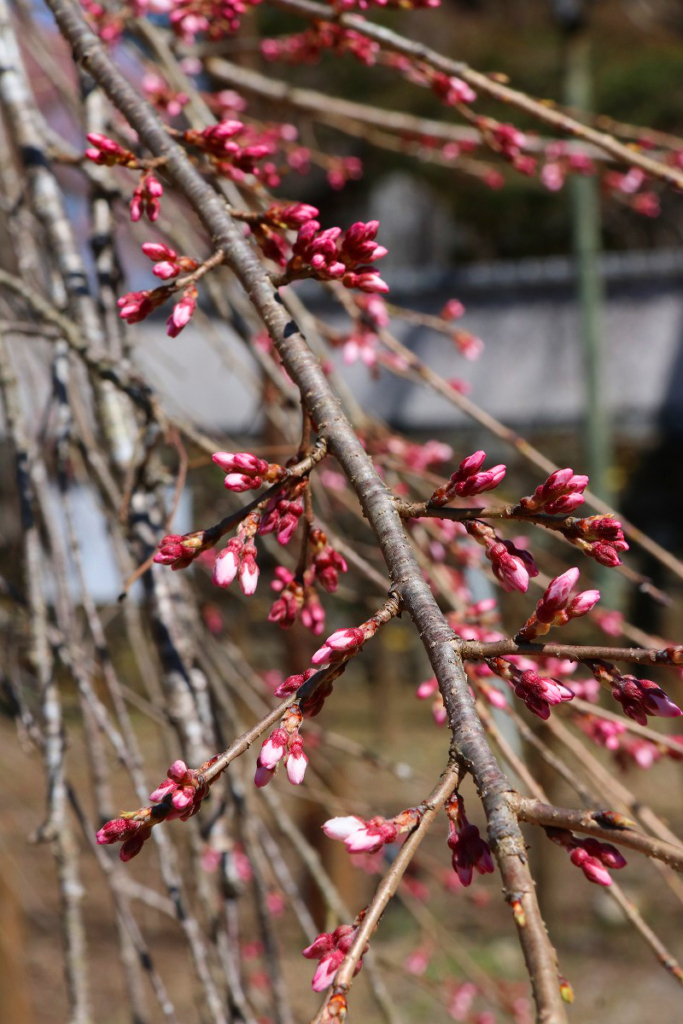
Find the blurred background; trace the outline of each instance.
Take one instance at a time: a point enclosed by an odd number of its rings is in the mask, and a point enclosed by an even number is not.
[[[391,326],[405,345],[485,412],[531,442],[556,463],[590,474],[592,489],[676,555],[683,556],[683,200],[673,191],[648,182],[646,203],[592,179],[574,176],[559,190],[507,167],[500,182],[374,144],[371,137],[353,139],[329,125],[318,119],[292,115],[302,145],[362,161],[362,176],[334,189],[324,168],[284,180],[281,195],[318,205],[324,227],[375,217],[389,255],[381,265],[393,305],[433,316],[455,297],[466,309],[457,326],[483,343],[462,350],[421,321],[396,317]],[[524,0],[444,0],[438,10],[376,16],[481,71],[501,72],[520,90],[600,112],[609,124],[642,126],[667,136],[683,136],[683,6],[674,0]],[[408,624],[394,623],[347,673],[343,700],[329,701],[321,725],[338,737],[324,779],[338,798],[337,813],[393,813],[421,799],[442,767],[445,733],[413,694],[430,670]],[[449,863],[443,835],[433,835],[382,927],[382,953],[407,1019],[459,1020],[457,983],[472,977],[484,990],[499,979],[509,1002],[526,994],[520,958],[494,874],[427,910],[426,896],[438,894]],[[58,933],[59,907],[47,851],[26,841],[41,822],[42,769],[13,718],[11,690],[7,690],[0,723],[1,829],[0,840],[0,1024],[60,1024],[65,1013]],[[531,851],[544,912],[564,970],[578,993],[572,1019],[587,1024],[634,1024],[647,1015],[665,1024],[681,1020],[681,991],[601,893],[566,863],[566,855],[535,835]],[[134,358],[172,410],[218,440],[276,459],[284,440],[263,416],[264,382],[258,366],[234,331],[220,322],[209,307],[172,343],[159,316],[135,327]],[[337,348],[329,356],[355,403],[417,442],[434,438],[451,445],[457,461],[479,447],[508,465],[507,493],[527,494],[543,477],[515,456],[512,447],[451,402],[402,377],[346,359]],[[139,663],[125,644],[118,598],[122,584],[103,517],[91,493],[75,486],[76,513],[89,586],[100,606],[149,763],[161,779],[173,750],[146,703]],[[264,623],[272,597],[265,586],[248,602],[213,589],[200,567],[193,571],[203,617],[219,651],[250,631],[249,671],[261,680],[259,698],[268,698],[268,671],[297,672],[318,643],[299,625],[285,635]],[[216,53],[255,74],[425,118],[450,117],[429,90],[415,89],[389,70],[361,69],[352,59],[290,69],[218,44]],[[651,635],[682,642],[682,583],[634,544],[627,562],[670,597],[668,603],[582,564],[582,584],[594,579],[604,590],[605,604]],[[155,905],[134,887],[158,887],[153,860],[143,856],[130,867],[130,889],[140,897],[140,920],[184,1024],[202,1024],[193,995],[186,948],[162,894]],[[108,894],[86,849],[82,861],[97,1024],[121,1024],[131,1018],[122,1002]],[[319,840],[320,811],[304,788],[284,798],[352,909],[362,906],[374,890],[376,863],[351,864],[343,848]],[[664,760],[649,771],[597,749],[594,757],[619,775],[635,800],[647,800],[675,831],[683,826],[680,763]],[[655,871],[633,854],[619,881],[676,954],[683,955],[680,907]],[[0,564],[7,587],[0,604],[10,674],[12,641],[11,584],[20,577],[20,527],[10,448],[1,435]],[[223,514],[223,495],[206,457],[194,457],[173,527],[180,533],[213,522]],[[317,1005],[307,988],[311,965],[296,953],[298,938],[275,885],[271,912],[281,916],[287,978],[302,1020]],[[49,365],[39,344],[16,353],[37,419],[50,397]],[[52,74],[34,63],[31,76],[47,118],[72,143],[79,144],[78,128],[60,114]],[[122,218],[121,259],[129,289],[149,286],[149,265],[139,257],[140,233],[130,233]],[[78,789],[87,774],[75,697],[66,693],[73,785]],[[345,319],[307,282],[298,292],[332,331],[343,331]],[[60,170],[86,254],[88,245],[81,178]],[[359,617],[351,584],[328,604],[330,630]],[[571,805],[575,798],[513,733],[554,801]],[[301,27],[266,7],[256,13],[261,34],[274,35]],[[505,595],[501,607],[504,626],[513,631],[529,602]],[[375,1019],[362,975],[357,984],[355,1020]],[[250,114],[268,117],[268,101],[246,91]],[[368,536],[351,524],[347,541],[365,554]],[[332,487],[317,498],[326,512],[340,514]],[[515,124],[544,143],[538,124],[514,115]],[[125,781],[113,777],[122,806],[133,806]],[[250,985],[264,983],[257,948]],[[550,565],[566,566],[543,539]],[[633,132],[633,140],[657,148],[646,132]],[[489,104],[486,111],[508,121],[511,113]],[[236,769],[250,786],[251,764]],[[683,684],[667,676],[675,700]],[[326,923],[310,892],[317,925]],[[391,763],[379,769],[368,752]],[[587,640],[604,640],[596,625]],[[140,586],[127,600],[144,601]],[[266,552],[262,571],[276,564]]]

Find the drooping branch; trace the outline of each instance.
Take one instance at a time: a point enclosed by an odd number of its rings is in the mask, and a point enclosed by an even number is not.
[[[520,820],[537,825],[570,830],[612,841],[657,859],[678,871],[683,871],[683,848],[662,840],[655,839],[634,829],[631,822],[622,816],[610,811],[585,811],[553,806],[540,801],[524,798],[517,798],[516,803],[517,812]]]
[[[528,657],[551,657],[571,659],[578,662],[593,659],[602,659],[612,661],[624,661],[643,665],[681,667],[683,663],[683,649],[680,645],[661,649],[643,648],[624,648],[596,645],[578,645],[541,642],[519,643],[511,638],[493,642],[470,641],[460,641],[456,643],[464,660],[481,660],[491,657],[503,657],[507,655],[524,655]]]
[[[405,841],[379,885],[359,924],[352,944],[336,973],[333,986],[315,1018],[313,1024],[322,1024],[344,1013],[347,1007],[346,997],[352,984],[356,967],[388,904],[396,892],[403,876],[411,862],[417,849],[426,835],[437,814],[456,789],[462,771],[456,764],[447,768],[438,784],[429,796],[417,809],[420,815],[418,823]]]
[[[520,110],[565,135],[569,135],[593,144],[606,153],[629,166],[637,166],[648,174],[678,188],[683,187],[683,173],[642,153],[608,134],[583,123],[556,109],[551,103],[533,98],[487,75],[470,68],[465,62],[453,60],[417,41],[406,38],[387,28],[376,24],[357,14],[340,14],[332,8],[312,0],[269,0],[273,5],[311,20],[334,22],[380,44],[389,50],[423,62],[440,72],[458,77],[486,96]]]

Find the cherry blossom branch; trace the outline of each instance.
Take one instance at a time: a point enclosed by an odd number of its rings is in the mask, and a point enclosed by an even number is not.
[[[353,943],[336,972],[332,989],[314,1019],[313,1024],[322,1024],[333,1020],[347,1011],[347,995],[352,985],[356,967],[388,904],[396,892],[403,876],[438,812],[443,807],[455,790],[460,780],[461,768],[455,764],[447,768],[438,784],[424,802],[416,809],[419,815],[418,823],[409,834],[389,869],[382,879],[355,932]]]
[[[440,395],[471,419],[508,444],[527,461],[550,475],[560,468],[529,442],[454,388],[407,348],[386,329],[380,333],[382,341],[403,360],[408,370],[402,371],[389,365],[390,372],[421,382]],[[583,493],[586,504],[602,514],[617,516],[625,533],[645,550],[679,577],[683,579],[683,562],[664,548],[587,488]]]
[[[562,133],[592,143],[607,154],[629,166],[637,166],[648,174],[680,189],[683,185],[683,173],[645,155],[607,134],[582,123],[557,109],[548,101],[538,100],[510,87],[493,77],[471,69],[466,63],[449,59],[421,43],[404,37],[383,26],[370,22],[364,17],[353,14],[342,14],[314,0],[270,0],[273,6],[302,16],[308,19],[328,21],[352,30],[390,50],[418,60],[447,75],[456,76],[481,93],[532,116]]]
[[[451,634],[419,569],[391,499],[348,421],[343,415],[319,365],[294,322],[285,311],[257,257],[228,216],[222,202],[167,133],[156,116],[115,67],[71,0],[49,0],[49,6],[80,63],[90,72],[155,156],[167,156],[166,173],[190,202],[212,238],[215,249],[226,251],[226,262],[235,273],[266,324],[286,369],[301,391],[315,427],[327,440],[331,451],[349,479],[374,530],[392,577],[392,584],[417,626],[441,686],[452,730],[455,757],[467,765],[477,782],[487,815],[490,841],[503,877],[506,897],[511,904],[532,983],[540,1020],[559,1024],[566,1019],[557,980],[555,955],[542,922],[519,828],[508,802],[509,785],[488,748],[483,728],[476,714],[460,659],[450,643]]]
[[[560,644],[541,642],[526,643],[516,642],[513,638],[488,642],[476,641],[457,641],[458,648],[462,657],[466,660],[481,660],[486,658],[521,654],[532,657],[554,657],[580,661],[599,659],[614,661],[625,661],[637,664],[679,667],[683,664],[683,646],[675,646],[662,649],[622,648],[603,646]]]
[[[676,846],[668,842],[650,837],[634,829],[628,819],[612,811],[584,811],[552,806],[541,801],[518,797],[515,802],[518,816],[523,821],[545,827],[561,828],[586,834],[612,841],[659,860],[678,871],[683,871],[683,846]]]

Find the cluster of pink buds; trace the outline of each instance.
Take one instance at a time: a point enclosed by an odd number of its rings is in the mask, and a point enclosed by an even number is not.
[[[188,101],[187,93],[173,91],[160,75],[152,73],[146,73],[142,80],[142,88],[148,101],[159,111],[167,113],[170,118],[178,116]]]
[[[517,590],[524,593],[528,588],[530,578],[539,575],[533,558],[529,552],[517,546],[511,540],[501,540],[492,528],[478,519],[465,523],[466,532],[485,548],[486,557],[491,563],[493,572],[506,592]]]
[[[315,578],[328,593],[336,592],[339,582],[339,574],[348,572],[348,565],[346,561],[328,542],[326,534],[319,527],[311,530],[309,538],[313,553],[310,567],[314,570]]]
[[[123,32],[124,24],[123,12],[113,12],[94,0],[82,0],[83,9],[93,21],[95,29],[102,42],[106,44],[111,44],[117,41]]]
[[[355,654],[376,629],[376,625],[371,620],[360,627],[349,627],[336,630],[328,637],[323,646],[312,655],[311,660],[314,665],[321,667],[345,661],[351,654]],[[373,631],[369,629],[374,625]]]
[[[173,285],[154,289],[127,293],[119,298],[117,302],[120,317],[130,325],[143,321],[169,298],[173,291]]]
[[[458,349],[465,359],[472,361],[478,360],[484,351],[484,344],[482,340],[468,331],[458,329],[451,332],[450,336]]]
[[[412,9],[435,8],[440,6],[441,0],[335,0],[334,7],[341,11],[347,11],[355,9],[365,10],[372,6],[393,8],[398,7],[402,9]]]
[[[486,136],[490,138],[495,149],[504,157],[512,161],[515,166],[523,172],[527,169],[528,165],[524,163],[525,159],[521,152],[527,144],[527,139],[523,132],[511,124],[495,122],[483,117],[480,122]]]
[[[175,33],[186,43],[192,43],[197,35],[203,34],[212,40],[218,40],[233,34],[239,29],[241,17],[250,6],[255,6],[260,0],[151,0],[150,6],[156,13],[168,12],[171,25]]]
[[[316,218],[320,211],[310,204],[302,203],[296,203],[287,205],[274,205],[268,208],[263,214],[259,215],[259,220],[276,227],[297,230],[306,223]]]
[[[379,44],[366,38],[361,34],[331,22],[317,21],[312,27],[300,33],[277,39],[266,39],[261,42],[261,54],[267,60],[284,60],[292,64],[317,63],[324,52],[339,56],[350,54],[367,66],[375,65],[380,49]]]
[[[155,265],[151,273],[163,280],[169,280],[184,272],[186,273],[196,270],[199,265],[198,261],[192,258],[178,255],[173,249],[162,243],[147,242],[142,245],[142,251]]]
[[[307,682],[310,678],[316,674],[316,669],[308,669],[303,673],[290,676],[280,683],[274,692],[275,697],[284,698],[294,693]]]
[[[448,1006],[449,1015],[454,1021],[459,1022],[467,1021],[478,992],[476,985],[471,982],[465,982],[456,986],[453,990],[451,994]]]
[[[366,820],[354,815],[337,817],[327,820],[322,827],[325,835],[332,839],[343,841],[349,853],[376,853],[384,846],[395,842],[399,834],[410,832],[420,821],[420,811],[412,807],[391,819],[378,816]]]
[[[154,289],[128,293],[118,299],[119,314],[129,325],[143,320],[183,285],[181,281]],[[145,243],[142,247],[143,252],[156,264],[152,273],[165,280],[172,279],[182,272],[191,272],[198,269],[199,263],[190,257],[180,256],[172,249],[161,243]],[[175,338],[190,320],[196,308],[198,293],[192,280],[185,279],[185,285],[181,299],[174,306],[171,314],[167,320],[167,335]]]
[[[315,277],[321,280],[339,280],[346,288],[357,288],[366,292],[388,292],[388,287],[376,270],[366,265],[384,257],[388,250],[374,242],[379,225],[379,221],[357,222],[342,234],[342,228],[334,227],[321,231],[319,221],[311,220],[301,226],[292,249],[293,254],[286,266],[285,275],[291,280],[303,277]]]
[[[274,185],[279,183],[279,177],[275,182],[269,178],[275,166],[269,163],[259,169],[258,163],[273,155],[277,147],[273,137],[257,136],[240,121],[230,119],[201,130],[190,129],[183,133],[183,138],[186,143],[204,152],[211,160],[216,171],[234,180],[240,181],[248,174],[264,178],[265,183]],[[242,133],[246,133],[241,141],[237,141],[235,137]]]
[[[100,845],[110,845],[120,842],[122,845],[118,857],[124,862],[128,861],[140,853],[145,842],[151,835],[151,823],[122,817],[106,822],[96,834],[96,842]]]
[[[599,717],[591,714],[582,714],[575,716],[575,723],[581,730],[586,735],[598,745],[610,751],[615,752],[620,749],[620,739],[627,730],[626,724]]]
[[[317,637],[323,632],[325,618],[325,613],[312,584],[313,574],[310,568],[304,573],[303,582],[294,573],[279,565],[275,571],[275,577],[270,587],[281,595],[274,603],[268,615],[268,621],[278,623],[281,628],[286,629],[291,628],[300,616],[303,625]]]
[[[564,625],[571,619],[583,616],[589,612],[599,600],[601,594],[596,590],[583,591],[571,599],[571,593],[578,580],[580,573],[578,568],[574,567],[553,579],[537,604],[536,608],[517,635],[517,641],[531,641],[547,633],[551,627]]]
[[[275,578],[271,584],[271,588],[280,595],[271,608],[268,617],[268,622],[277,622],[281,628],[291,628],[295,623],[303,608],[305,599],[305,591],[303,583],[298,579],[294,573],[282,566],[278,566],[275,570]]]
[[[563,186],[568,173],[584,175],[590,175],[595,173],[596,168],[593,161],[584,151],[568,148],[566,143],[562,141],[554,141],[547,146],[545,150],[546,162],[541,169],[539,177],[543,185],[550,191],[559,191]]]
[[[237,576],[244,594],[249,597],[255,592],[259,576],[259,569],[256,561],[257,551],[253,538],[258,528],[260,518],[258,512],[251,512],[241,524],[236,537],[231,538],[216,558],[213,569],[212,580],[215,586],[227,588]]]
[[[625,715],[642,725],[647,725],[647,716],[670,718],[680,716],[683,712],[668,696],[664,690],[652,680],[638,678],[631,675],[622,675],[613,664],[598,659],[587,662],[597,681],[604,685],[610,686],[614,699],[621,704]]]
[[[263,513],[259,533],[263,535],[274,532],[277,542],[284,546],[288,544],[296,531],[299,520],[303,513],[304,507],[300,495],[307,483],[303,480],[294,483],[288,490],[287,495],[277,495],[270,499]]]
[[[174,306],[171,314],[167,320],[167,333],[169,337],[175,338],[189,322],[196,308],[198,292],[194,285],[190,285],[184,292],[182,298]]]
[[[138,165],[137,159],[132,152],[101,133],[88,133],[87,138],[93,147],[85,150],[85,156],[96,164],[107,166],[122,166],[135,169]]]
[[[542,676],[532,669],[522,671],[508,660],[500,658],[492,658],[485,661],[495,674],[504,679],[509,683],[517,697],[523,701],[530,712],[545,720],[550,717],[550,708],[560,703],[573,700],[574,692],[557,679]]]
[[[327,180],[329,185],[333,190],[338,191],[342,189],[349,180],[360,180],[363,175],[363,165],[361,160],[356,157],[350,156],[348,157],[328,157],[326,162],[327,170]]]
[[[248,452],[234,453],[220,451],[212,454],[212,461],[217,465],[227,474],[224,481],[224,486],[233,492],[240,493],[259,488],[265,483],[273,483],[282,477],[285,471],[279,464],[271,464]]]
[[[150,795],[151,803],[163,803],[173,809],[166,816],[165,821],[177,817],[182,820],[186,820],[198,812],[202,801],[206,796],[209,790],[208,785],[204,782],[201,770],[190,770],[183,760],[178,759],[168,768],[167,777]]]
[[[264,212],[255,217],[249,217],[249,226],[264,255],[283,267],[287,265],[287,244],[285,238],[274,229],[291,229],[296,230],[306,223],[314,219],[319,213],[317,208],[305,203],[298,203],[285,206],[273,205]]]
[[[142,177],[139,184],[134,191],[130,204],[130,213],[131,221],[138,222],[144,214],[150,222],[154,222],[158,219],[160,211],[160,198],[163,194],[163,187],[156,177],[150,173],[145,173]]]
[[[280,595],[271,608],[268,620],[279,624],[281,628],[291,628],[300,616],[303,625],[317,636],[322,633],[325,621],[325,611],[317,596],[315,584],[320,583],[330,594],[338,588],[339,573],[348,571],[346,560],[328,544],[326,534],[320,528],[311,528],[308,539],[312,550],[311,563],[300,576],[282,566],[278,566],[275,571],[275,578],[271,584],[272,589]]]
[[[270,782],[281,762],[285,764],[288,780],[294,785],[300,785],[304,780],[308,759],[303,750],[303,739],[298,733],[304,717],[298,706],[294,705],[285,712],[280,726],[270,734],[263,744],[258,758],[254,781],[257,788],[262,788]]]
[[[440,506],[447,504],[456,496],[461,497],[467,497],[495,489],[504,479],[506,472],[506,467],[502,463],[487,470],[481,470],[487,455],[482,449],[467,457],[461,462],[457,471],[452,475],[447,483],[436,489],[429,499],[429,504]]]
[[[378,350],[380,342],[379,332],[389,325],[390,319],[384,300],[377,294],[355,296],[354,300],[359,315],[355,318],[352,333],[345,338],[339,340],[336,344],[343,344],[343,360],[347,365],[351,365],[360,359],[368,368],[374,369],[378,359]]]
[[[478,827],[470,823],[466,817],[462,798],[458,795],[453,795],[445,806],[449,824],[448,845],[452,852],[452,866],[463,886],[471,885],[474,870],[481,874],[493,873],[494,867],[489,846],[481,837]]]
[[[205,531],[198,531],[184,535],[165,535],[159,543],[158,550],[153,559],[156,564],[170,565],[173,570],[178,570],[186,568],[198,557],[204,552],[213,547],[218,539],[218,535],[210,530]]]
[[[123,814],[119,818],[108,821],[96,834],[96,842],[101,845],[109,845],[119,842],[123,843],[118,857],[123,861],[128,861],[137,855],[151,834],[152,827],[162,821],[185,820],[197,813],[209,791],[209,786],[203,774],[216,758],[212,758],[196,770],[189,769],[183,760],[176,760],[167,771],[167,777],[150,795],[150,800],[155,806]]]
[[[648,740],[634,737],[625,739],[620,743],[619,748],[615,753],[615,759],[624,768],[630,767],[634,763],[640,768],[645,770],[651,768],[662,756],[665,751],[662,747]],[[678,754],[673,754],[673,759],[678,759]]]
[[[552,515],[556,514],[569,515],[584,502],[583,493],[588,483],[588,476],[574,474],[572,468],[565,468],[552,473],[543,484],[539,485],[532,496],[523,497],[519,503],[521,508],[529,512],[536,512],[541,511]]]
[[[331,986],[337,971],[353,944],[357,928],[349,925],[341,925],[332,933],[322,933],[317,936],[313,943],[303,950],[303,956],[309,959],[320,960],[312,981],[312,989],[317,992],[322,992]],[[362,966],[362,956],[355,967],[354,975],[358,973]],[[367,944],[363,952],[367,950]]]
[[[460,78],[437,72],[431,78],[431,87],[436,96],[446,105],[455,106],[459,104],[470,104],[476,100],[476,94],[468,84]]]
[[[681,760],[681,754],[661,744],[654,743],[646,739],[627,736],[627,728],[624,723],[608,720],[592,714],[583,714],[575,716],[576,725],[595,743],[612,752],[618,764],[625,769],[635,763],[640,769],[648,769],[665,755],[675,760]],[[681,742],[679,738],[669,735],[668,739],[673,739]]]
[[[612,885],[612,879],[608,869],[616,870],[624,867],[628,863],[617,848],[610,844],[601,842],[591,837],[579,838],[568,830],[547,827],[545,831],[550,839],[570,852],[570,859],[573,864],[581,869],[588,880],[596,884],[607,886]]]
[[[598,515],[574,520],[568,528],[562,531],[566,537],[586,554],[607,567],[613,567],[620,564],[620,553],[627,550],[629,546],[624,537],[621,523],[610,515]]]

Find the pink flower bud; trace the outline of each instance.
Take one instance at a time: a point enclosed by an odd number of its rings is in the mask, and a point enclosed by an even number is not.
[[[172,763],[167,772],[168,778],[178,782],[183,782],[187,776],[188,768],[185,762],[180,759],[178,759]]]
[[[416,692],[417,699],[423,700],[427,699],[433,695],[438,689],[438,680],[434,677],[422,683],[421,683]]]
[[[268,470],[268,463],[264,460],[259,458],[248,452],[235,453],[221,452],[217,452],[212,455],[212,460],[222,469],[227,473],[233,470],[238,470],[245,474],[258,475],[264,475]]]
[[[140,853],[143,847],[144,843],[148,837],[146,834],[139,834],[127,840],[123,844],[119,853],[119,859],[123,862],[127,862],[132,859]]]
[[[155,262],[160,261],[175,261],[177,257],[177,253],[171,248],[162,243],[157,243],[149,242],[142,245],[142,252],[151,260]]]
[[[347,849],[350,853],[375,852],[385,844],[394,842],[398,833],[398,828],[393,822],[378,818],[373,818],[359,829],[351,833],[344,841]]]
[[[275,770],[267,768],[261,764],[259,759],[256,768],[254,778],[254,783],[257,788],[263,788],[269,783],[275,774]]]
[[[190,320],[196,307],[196,290],[193,288],[186,292],[182,299],[174,305],[173,310],[167,321],[167,334],[171,337],[176,337],[184,327]]]
[[[281,728],[274,731],[264,742],[262,746],[259,758],[259,765],[267,769],[274,769],[277,764],[283,757],[285,753],[287,741],[287,733]]]
[[[300,737],[292,742],[286,766],[287,775],[290,782],[294,785],[299,785],[303,782],[308,762],[308,759],[303,750],[303,742]]]
[[[593,883],[605,886],[611,886],[612,879],[609,873],[599,860],[589,855],[586,850],[581,847],[578,847],[570,852],[570,859],[575,866],[580,867],[587,879]]]
[[[311,959],[320,959],[331,952],[334,947],[333,935],[329,933],[322,933],[307,947],[302,951],[302,955],[306,958]]]
[[[251,596],[255,592],[259,576],[259,569],[256,560],[256,548],[253,541],[249,541],[244,547],[240,561],[240,565],[238,570],[241,589],[246,596]]]
[[[164,280],[170,279],[178,275],[181,269],[177,264],[166,261],[156,263],[152,271],[154,275]]]
[[[458,299],[452,299],[447,301],[440,313],[440,318],[450,321],[457,319],[464,315],[466,309]]]
[[[529,581],[529,572],[521,557],[509,554],[504,544],[500,543],[495,543],[487,549],[486,555],[491,561],[494,574],[507,592],[517,590],[523,593],[528,589]]]
[[[298,675],[293,675],[284,680],[277,688],[274,692],[274,696],[282,698],[288,696],[292,693],[296,692],[303,684],[315,674],[315,669],[307,669],[305,673]]]
[[[459,472],[465,475],[469,475],[477,472],[483,464],[486,458],[486,452],[482,450],[477,450],[472,454],[463,459],[459,466]]]
[[[566,610],[569,618],[574,618],[582,616],[588,613],[600,599],[600,591],[596,590],[589,590],[581,593],[571,600]]]
[[[172,804],[175,809],[181,811],[185,809],[192,804],[194,797],[194,787],[187,786],[175,790],[172,799]]]
[[[233,581],[237,574],[239,563],[239,558],[242,547],[242,542],[235,538],[218,554],[214,564],[212,577],[212,581],[216,586],[224,588],[229,586]]]
[[[149,798],[152,803],[161,802],[167,794],[176,788],[176,784],[171,778],[166,779],[150,794]]]
[[[241,493],[252,489],[256,489],[262,485],[262,480],[259,476],[254,477],[243,473],[230,473],[225,477],[224,486],[228,489],[236,493]]]
[[[617,549],[612,545],[602,542],[596,542],[591,546],[590,553],[599,563],[607,567],[615,567],[621,563]]]
[[[336,973],[344,958],[344,955],[341,950],[335,950],[328,955],[320,960],[319,964],[312,981],[312,987],[315,992],[322,992],[331,986],[334,980]]]
[[[141,828],[141,823],[139,822],[119,818],[108,821],[96,834],[96,840],[99,845],[109,845],[126,840],[135,834]]]
[[[364,820],[356,816],[343,816],[330,819],[323,824],[322,828],[326,836],[330,838],[343,841],[359,830],[364,828],[365,824]]]

